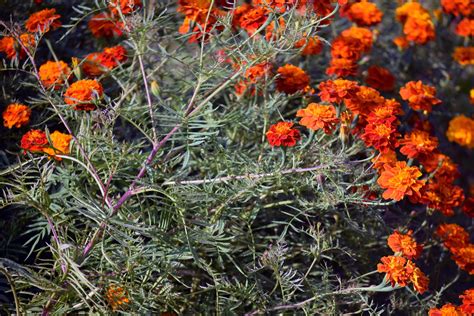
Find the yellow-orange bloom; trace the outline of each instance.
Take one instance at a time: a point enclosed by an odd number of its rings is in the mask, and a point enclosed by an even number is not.
[[[47,89],[53,88],[56,90],[60,89],[62,85],[66,82],[71,74],[71,70],[69,66],[65,62],[61,61],[56,62],[54,61],[47,61],[46,63],[40,66],[39,71],[39,76],[42,83]]]
[[[445,12],[449,14],[453,14],[456,16],[461,15],[468,16],[473,13],[473,9],[472,0],[441,0],[441,4],[444,11]]]
[[[330,134],[335,128],[339,121],[339,120],[336,116],[336,110],[334,106],[330,105],[323,105],[315,103],[310,103],[307,108],[298,110],[296,116],[301,117],[300,124],[310,129],[315,131],[321,129],[323,129],[326,134]]]
[[[119,309],[124,305],[130,303],[130,299],[128,297],[126,290],[122,287],[115,285],[110,285],[107,290],[106,294],[106,298],[108,303],[114,311]]]
[[[473,65],[474,63],[474,46],[469,46],[471,47],[456,47],[454,51],[453,56],[454,60],[458,62],[460,65],[464,66],[469,65]]]
[[[413,272],[410,276],[410,280],[412,283],[414,288],[418,293],[422,294],[428,290],[429,280],[429,278],[417,267],[413,264],[413,269],[412,267]],[[412,264],[410,260],[407,264]]]
[[[474,148],[474,120],[463,115],[459,115],[454,118],[449,122],[449,126],[446,135],[449,141],[454,142],[462,146],[472,149]]]
[[[474,104],[474,89],[472,89],[471,88],[469,97],[470,99],[470,103],[473,104]]]
[[[409,42],[405,36],[398,36],[393,39],[393,43],[397,46],[399,50],[403,50],[407,48],[409,46]]]
[[[409,230],[407,234],[403,234],[397,231],[391,234],[388,238],[387,243],[391,250],[395,252],[401,252],[403,256],[409,259],[416,259],[420,256],[423,249],[423,246],[417,243],[412,236],[413,231]]]
[[[79,80],[71,85],[66,91],[64,95],[64,99],[66,104],[73,105],[75,110],[86,110],[84,111],[94,110],[97,106],[93,103],[97,101],[103,96],[103,87],[98,81],[94,80]]]
[[[465,316],[458,307],[450,303],[447,303],[440,308],[442,309],[432,308],[429,311],[429,316]]]
[[[406,196],[416,200],[421,197],[420,191],[424,185],[426,180],[419,180],[417,179],[423,175],[417,167],[413,167],[407,166],[406,162],[402,161],[398,161],[393,165],[385,165],[383,170],[377,182],[380,186],[386,190],[383,194],[383,199],[391,199],[399,201]]]
[[[56,9],[52,9],[45,9],[35,13],[31,14],[25,23],[25,26],[28,31],[32,33],[36,32],[40,32],[47,33],[50,29],[52,30],[56,29],[62,25],[59,19],[61,16],[58,14],[56,14]]]
[[[5,127],[10,129],[14,127],[18,128],[29,123],[31,113],[31,109],[27,106],[22,104],[16,103],[12,103],[7,106],[2,115],[3,117]]]
[[[334,80],[330,80],[320,83],[318,87],[320,91],[319,95],[322,101],[333,103],[340,103],[346,99],[354,98],[356,94],[360,88],[357,83],[358,82],[342,79],[338,79]]]
[[[62,133],[58,131],[55,131],[49,135],[50,145],[50,147],[45,147],[43,150],[44,153],[46,153],[51,156],[58,160],[62,159],[56,156],[57,155],[70,154],[70,143],[72,139],[72,135]]]

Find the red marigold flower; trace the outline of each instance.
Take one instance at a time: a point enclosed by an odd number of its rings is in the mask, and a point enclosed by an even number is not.
[[[7,106],[2,115],[3,117],[4,123],[3,123],[5,127],[10,129],[13,127],[20,128],[20,127],[29,123],[31,113],[31,109],[27,106],[22,104],[16,103],[12,103]]]
[[[4,38],[0,39],[0,52],[6,53],[5,54],[8,59],[12,59],[15,58],[16,54],[15,43],[16,43],[14,38],[12,37],[2,37]]]
[[[441,0],[441,4],[444,12],[450,14],[452,14],[456,16],[461,15],[468,16],[472,14],[473,14],[473,9],[471,0]]]
[[[455,47],[453,55],[454,60],[458,62],[460,65],[464,66],[469,65],[473,65],[474,63],[474,46],[469,46],[471,47]]]
[[[440,225],[437,229],[435,233],[438,237],[442,240],[445,247],[452,252],[456,249],[459,249],[465,247],[469,244],[469,234],[464,228],[457,224],[449,224],[445,223]]]
[[[91,102],[95,102],[102,97],[103,93],[103,87],[98,81],[94,80],[79,80],[71,85],[66,91],[64,95],[64,99],[66,104],[73,105],[75,110],[84,110],[86,111],[93,110],[97,107]]]
[[[348,80],[340,79],[334,80],[328,80],[320,83],[318,87],[320,91],[319,95],[322,101],[333,103],[340,103],[348,98],[354,98],[359,89],[357,82]]]
[[[462,305],[459,307],[461,311],[467,314],[474,314],[474,288],[473,288],[465,290],[462,295],[459,296],[462,301]]]
[[[364,48],[363,44],[361,40],[357,38],[350,37],[338,36],[331,44],[331,57],[334,59],[344,59],[351,60],[355,62],[360,58],[363,52]]]
[[[45,33],[58,28],[61,26],[60,17],[62,17],[58,14],[56,14],[56,9],[52,8],[53,9],[44,9],[35,13],[31,14],[25,23],[25,26],[28,31],[32,33],[36,32],[40,32]]]
[[[309,85],[310,81],[310,77],[306,73],[305,71],[298,67],[290,64],[286,64],[285,66],[279,67],[277,71],[279,75],[276,80],[276,85],[277,91],[286,93],[287,94],[293,94],[297,92],[308,92],[310,89]]]
[[[23,136],[21,140],[21,148],[25,150],[25,151],[36,152],[40,152],[48,145],[48,141],[46,135],[43,131],[34,129],[29,131],[25,134]]]
[[[56,90],[60,89],[62,85],[66,82],[71,74],[71,70],[69,66],[65,62],[61,61],[56,62],[54,61],[47,61],[46,63],[40,66],[39,71],[39,76],[42,83],[47,89],[53,88]]]
[[[390,248],[394,252],[401,252],[403,256],[409,259],[416,259],[420,256],[423,249],[423,246],[417,243],[412,236],[413,231],[411,229],[407,234],[403,234],[395,230],[388,238],[387,243]]]
[[[458,115],[452,119],[449,123],[448,129],[446,132],[447,137],[450,142],[454,142],[462,146],[472,149],[474,148],[474,119],[469,118],[463,115]]]
[[[352,4],[346,12],[348,19],[353,22],[360,26],[372,26],[377,24],[381,22],[383,15],[382,11],[378,8],[376,4],[369,2],[366,0],[362,0],[353,4]]]
[[[382,97],[378,91],[374,89],[369,87],[361,86],[355,94],[355,96],[345,99],[345,103],[346,107],[354,113],[357,114],[367,115],[372,112],[372,110],[381,105],[386,103],[386,100]]]
[[[53,157],[57,160],[61,160],[61,158],[56,156],[59,154],[61,155],[70,153],[70,143],[72,139],[72,135],[62,133],[58,131],[55,131],[49,135],[49,139],[51,142],[49,147],[45,147],[42,151],[47,154]]]
[[[392,117],[387,119],[373,122],[374,123],[369,123],[364,127],[364,132],[361,136],[361,138],[368,147],[373,147],[383,153],[390,151],[398,147],[398,143],[397,139],[399,135],[397,132],[397,128],[396,125],[398,121],[396,117]]]
[[[338,124],[339,120],[336,116],[336,110],[334,106],[330,105],[328,106],[315,103],[310,103],[307,108],[298,110],[296,116],[301,117],[300,124],[310,129],[315,131],[321,129],[323,129],[326,134],[330,134],[335,129],[337,124]]]
[[[464,19],[460,21],[456,27],[455,31],[457,35],[465,37],[474,37],[474,19],[466,18],[464,18]]]
[[[409,158],[416,158],[422,155],[429,155],[433,153],[437,148],[439,143],[437,138],[432,136],[426,131],[420,130],[415,129],[405,135],[404,139],[400,141],[401,146],[400,152],[405,155]]]
[[[330,60],[330,65],[326,70],[326,74],[330,75],[334,75],[338,77],[347,77],[353,75],[357,75],[357,67],[358,69],[357,63],[353,60],[351,59],[339,58],[334,59],[334,58]]]
[[[110,0],[109,4],[109,8],[110,12],[114,15],[118,15],[120,10],[122,14],[126,15],[132,13],[137,10],[142,6],[141,0]]]
[[[117,46],[103,48],[104,49],[101,55],[101,65],[110,70],[115,68],[119,65],[127,61],[127,52],[126,50],[123,46],[119,45],[115,45]]]
[[[420,110],[430,112],[433,106],[441,103],[441,101],[435,97],[436,91],[434,87],[428,85],[424,85],[421,81],[409,81],[405,86],[400,89],[400,94],[403,100],[408,101],[410,107],[415,110]]]
[[[308,56],[320,54],[323,48],[323,45],[321,41],[318,36],[314,36],[308,38],[304,37],[296,42],[295,44],[295,48],[302,48],[301,53],[302,56]]]
[[[414,288],[418,293],[422,294],[428,290],[429,282],[429,278],[417,267],[415,265],[412,261],[408,261],[407,264],[407,270],[412,272],[410,275],[410,280],[412,283]]]
[[[386,256],[381,258],[381,262],[377,266],[377,271],[381,273],[386,273],[386,276],[391,283],[392,287],[397,284],[402,287],[403,287],[409,284],[412,271],[407,271],[406,266],[407,261],[405,258],[396,256]]]
[[[293,128],[294,123],[290,122],[278,122],[270,127],[269,131],[265,134],[270,145],[271,146],[277,146],[292,147],[296,145],[296,143],[300,138],[300,133],[297,129]]]
[[[464,316],[458,307],[450,303],[447,303],[440,308],[442,309],[432,308],[429,311],[429,316]]]
[[[100,13],[94,16],[88,21],[88,26],[93,36],[97,38],[103,37],[106,38],[119,37],[123,35],[123,30],[124,26],[123,22],[120,21],[106,13]]]
[[[373,65],[368,68],[367,72],[367,76],[365,80],[366,83],[373,88],[383,91],[393,91],[395,84],[395,78],[389,70],[383,67]]]
[[[383,194],[383,199],[392,199],[398,201],[402,200],[406,196],[416,200],[421,197],[420,191],[425,184],[425,180],[419,180],[417,179],[423,175],[417,167],[408,167],[405,161],[400,161],[395,163],[395,165],[385,165],[383,170],[377,182],[380,186],[386,190]]]

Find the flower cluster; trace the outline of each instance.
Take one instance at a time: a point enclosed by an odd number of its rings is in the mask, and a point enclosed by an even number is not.
[[[417,44],[423,45],[435,38],[435,30],[433,22],[429,13],[419,2],[408,2],[396,9],[396,18],[403,26],[403,31],[406,41],[413,42]]]
[[[406,234],[402,234],[397,231],[388,237],[388,245],[395,253],[395,255],[383,257],[381,258],[381,262],[377,266],[377,271],[381,273],[386,273],[386,277],[391,283],[392,287],[396,285],[404,287],[411,283],[416,291],[422,294],[428,289],[429,281],[428,277],[410,260],[418,258],[421,253],[423,246],[416,243],[412,236],[412,232],[410,231]]]
[[[469,235],[467,231],[462,227],[456,224],[441,224],[436,231],[436,235],[442,240],[444,246],[448,249],[451,254],[453,259],[459,267],[461,269],[467,271],[470,275],[474,275],[474,244],[470,243],[469,239]]]
[[[41,130],[33,129],[24,134],[21,140],[21,147],[23,150],[35,153],[45,153],[57,160],[61,160],[62,159],[56,155],[66,155],[70,153],[70,144],[72,139],[71,135],[55,131],[49,135],[42,131]]]

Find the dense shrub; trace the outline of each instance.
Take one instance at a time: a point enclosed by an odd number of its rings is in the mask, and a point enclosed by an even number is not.
[[[0,297],[4,313],[56,315],[75,313],[246,315],[286,313],[316,315],[363,314],[388,314],[473,315],[474,247],[470,239],[474,202],[473,156],[474,140],[474,6],[470,0],[412,1],[290,0],[140,0],[8,1],[0,3],[1,110],[2,116],[0,159],[1,214]]]

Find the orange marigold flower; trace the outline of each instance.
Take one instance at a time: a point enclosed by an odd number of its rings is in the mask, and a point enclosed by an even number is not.
[[[43,131],[39,130],[31,130],[24,134],[21,140],[21,148],[25,150],[25,151],[36,152],[40,152],[48,145],[48,141],[46,135]]]
[[[452,14],[456,16],[461,15],[468,16],[472,14],[473,14],[473,8],[471,0],[441,0],[441,4],[444,12],[450,14]]]
[[[386,100],[382,97],[378,91],[370,87],[361,86],[354,96],[345,99],[345,103],[346,107],[354,113],[357,114],[367,115],[372,112],[373,109],[381,105],[386,103]]]
[[[383,170],[383,166],[387,164],[392,165],[396,165],[394,164],[398,161],[397,159],[396,152],[392,150],[388,150],[384,153],[381,153],[371,160],[373,164],[373,168],[377,170],[379,173]]]
[[[39,76],[42,83],[47,89],[52,88],[56,90],[60,89],[62,85],[66,82],[71,74],[71,70],[69,66],[65,62],[61,61],[56,62],[54,61],[47,61],[46,63],[40,66],[39,71]]]
[[[110,285],[107,290],[106,294],[106,298],[108,303],[114,311],[119,309],[124,305],[130,303],[130,300],[126,291],[124,288],[116,285]]]
[[[377,182],[382,188],[386,189],[383,194],[383,199],[392,199],[398,201],[402,200],[406,196],[410,197],[410,199],[419,199],[421,196],[420,191],[425,184],[425,180],[419,180],[417,179],[423,175],[417,167],[408,167],[405,161],[399,161],[392,165],[385,165],[383,170]]]
[[[440,225],[437,229],[435,233],[438,237],[442,240],[445,247],[452,252],[456,249],[459,249],[465,247],[469,244],[469,234],[464,228],[457,224],[449,224],[445,223]]]
[[[403,100],[408,101],[410,107],[415,110],[419,110],[431,112],[433,106],[438,104],[442,102],[435,97],[436,92],[435,88],[429,85],[425,85],[420,81],[409,81],[405,86],[400,89],[400,94]]]
[[[454,215],[454,208],[461,206],[464,201],[464,193],[462,188],[458,186],[453,185],[452,182],[447,182],[443,179],[439,179],[435,178],[430,181],[424,188],[422,192],[422,197],[420,201],[423,204],[427,205],[428,208],[439,211],[446,216],[450,216]]]
[[[409,16],[415,12],[423,12],[427,13],[426,9],[419,3],[417,2],[407,2],[402,5],[396,9],[395,13],[396,15],[396,19],[403,24],[405,23]]]
[[[429,316],[465,316],[460,310],[458,307],[450,303],[447,303],[440,308],[442,309],[432,308],[429,311]]]
[[[457,35],[465,37],[474,37],[474,19],[466,18],[464,18],[456,27],[455,31]]]
[[[8,59],[13,59],[16,55],[15,43],[16,44],[14,37],[2,37],[4,38],[0,39],[0,52],[6,53],[5,54]]]
[[[278,146],[291,147],[296,145],[296,143],[300,138],[300,133],[297,129],[293,128],[294,123],[290,122],[278,122],[270,127],[269,131],[265,134],[270,145],[271,146]]]
[[[362,44],[362,51],[366,53],[370,52],[373,42],[373,34],[371,30],[367,28],[361,27],[357,27],[353,26],[341,32],[341,36],[348,38],[358,39]]]
[[[381,22],[383,15],[382,11],[373,3],[369,2],[366,0],[362,0],[361,2],[357,2],[351,5],[350,6],[346,13],[349,20],[355,23],[360,26],[372,26],[377,24]]]
[[[322,101],[333,103],[340,103],[347,98],[354,98],[355,94],[359,91],[359,87],[357,82],[343,79],[338,79],[334,80],[328,80],[320,83],[318,87],[320,91],[319,96]]]
[[[279,67],[277,71],[279,76],[276,80],[276,85],[277,91],[286,93],[287,94],[293,94],[297,92],[308,92],[310,88],[309,86],[310,78],[305,71],[298,67],[290,64],[286,64],[285,66]]]
[[[56,9],[52,8],[53,9],[44,9],[35,13],[31,14],[25,23],[25,26],[28,31],[32,33],[36,32],[40,32],[45,33],[50,31],[56,29],[61,26],[60,17],[62,17],[58,14],[56,14]]]
[[[377,271],[381,273],[386,273],[388,280],[390,280],[392,287],[397,284],[402,287],[408,285],[410,281],[411,271],[407,271],[406,266],[407,261],[405,258],[396,256],[385,256],[381,258],[381,262],[377,266]]]
[[[330,60],[330,65],[326,70],[326,74],[330,75],[334,75],[338,77],[347,77],[353,75],[357,75],[357,67],[358,69],[357,63],[352,59],[338,58],[334,58]]]
[[[318,36],[312,36],[314,37],[307,38],[305,37],[299,40],[295,43],[295,48],[302,48],[301,53],[302,56],[307,56],[320,54],[323,48],[323,45],[321,41]]]
[[[396,115],[402,114],[401,104],[394,99],[384,99],[384,103],[376,106],[372,108],[367,118],[368,123],[374,123],[382,120],[388,119]],[[398,125],[398,121],[395,123]]]
[[[413,231],[411,229],[407,234],[403,234],[395,230],[388,238],[387,243],[390,248],[393,252],[401,252],[403,256],[409,259],[416,259],[420,256],[423,249],[423,246],[417,243],[412,236]]]
[[[468,245],[464,247],[451,250],[452,254],[452,258],[459,267],[460,269],[464,270],[471,275],[473,275],[474,273],[474,244],[468,244]]]
[[[470,92],[470,97],[469,95],[470,101],[471,102],[469,103],[474,104],[474,89],[471,89]]]
[[[426,131],[416,129],[406,134],[403,140],[400,141],[401,146],[400,152],[405,155],[409,158],[416,158],[421,155],[429,155],[434,152],[437,148],[439,143],[437,138],[432,136]]]
[[[434,25],[428,13],[423,13],[415,12],[410,14],[404,25],[403,30],[407,40],[423,45],[435,38],[435,30]]]
[[[103,37],[106,38],[119,37],[123,35],[123,30],[124,26],[122,22],[113,18],[106,13],[100,13],[94,16],[88,21],[88,26],[93,36],[97,38]]]
[[[103,93],[103,87],[98,81],[94,80],[79,80],[71,85],[66,91],[64,95],[64,99],[66,104],[73,105],[75,110],[86,110],[84,111],[94,110],[97,106],[92,102],[95,102],[102,97]]]
[[[463,66],[470,65],[474,65],[474,46],[469,46],[471,47],[455,47],[455,49],[453,55],[454,60],[458,62],[459,64]]]
[[[310,103],[307,108],[298,110],[296,116],[301,117],[300,124],[310,129],[315,131],[321,129],[323,129],[326,134],[331,134],[340,120],[336,116],[336,110],[334,106],[330,105],[328,106],[315,103]]]
[[[271,74],[272,66],[272,64],[268,62],[262,62],[248,68],[245,73],[244,76],[250,83],[256,83],[264,79]]]
[[[331,44],[331,57],[334,59],[344,59],[356,61],[360,58],[363,52],[364,47],[362,41],[356,38],[350,37],[338,36]]]
[[[454,142],[462,146],[472,149],[474,148],[474,119],[469,118],[463,115],[460,115],[453,118],[449,123],[448,129],[446,135],[449,141]]]
[[[397,139],[399,135],[397,132],[396,122],[398,121],[396,117],[392,117],[387,119],[373,122],[374,123],[369,123],[365,126],[363,134],[360,137],[368,147],[373,147],[383,153],[390,151],[398,147],[398,143]]]
[[[98,52],[94,52],[87,55],[82,63],[81,68],[82,70],[87,76],[92,77],[97,77],[103,74],[107,71],[106,70],[102,64],[101,61],[102,53]]]
[[[383,91],[393,91],[395,84],[395,78],[391,72],[387,69],[383,67],[373,65],[368,68],[367,75],[365,82],[370,86],[376,89]]]
[[[60,159],[62,158],[55,156],[59,154],[61,155],[66,154],[66,155],[70,153],[70,143],[72,139],[72,135],[62,133],[58,131],[55,131],[49,135],[50,145],[50,147],[44,147],[43,152],[53,157],[58,160],[62,160]]]
[[[2,115],[3,117],[5,127],[10,129],[13,127],[20,128],[20,127],[29,123],[31,113],[31,109],[27,106],[22,104],[16,103],[12,103],[7,106]]]
[[[414,266],[412,267],[407,268],[408,271],[412,270],[412,272],[410,276],[410,280],[412,283],[414,288],[418,293],[422,294],[428,290],[429,282],[429,278],[417,267],[410,261],[408,261],[407,266],[410,265]]]
[[[467,314],[474,314],[474,287],[463,292],[463,294],[459,296],[462,300],[462,305],[459,307],[461,311]]]
[[[104,48],[104,49],[101,55],[101,65],[110,70],[115,68],[119,65],[127,61],[127,53],[126,49],[122,46],[120,45],[116,45],[118,46],[108,47]]]
[[[297,8],[301,8],[305,5],[307,0],[252,0],[252,4],[256,6],[260,6],[268,8],[275,12],[279,13],[283,13],[287,11],[289,9],[297,5]]]
[[[140,8],[141,8],[142,4],[141,0],[110,0],[109,4],[109,8],[110,12],[114,15],[118,15],[119,11],[123,14],[128,14],[132,13]]]
[[[399,50],[403,50],[407,48],[409,46],[409,42],[405,36],[399,36],[393,39],[393,43],[397,46]]]

